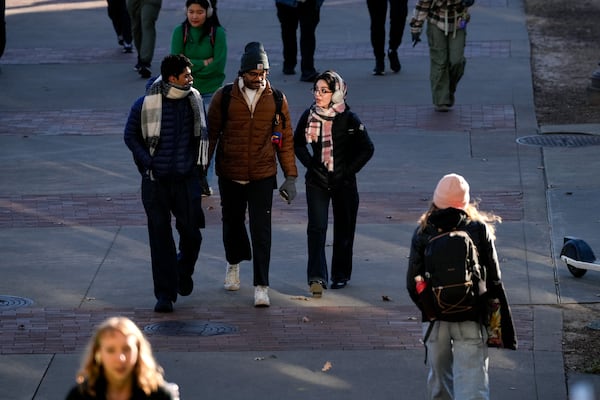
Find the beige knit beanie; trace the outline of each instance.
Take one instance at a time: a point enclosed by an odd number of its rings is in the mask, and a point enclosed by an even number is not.
[[[433,202],[435,206],[441,209],[450,208],[465,209],[469,203],[470,199],[469,189],[469,185],[465,179],[460,175],[453,173],[443,176],[437,185],[433,195]]]

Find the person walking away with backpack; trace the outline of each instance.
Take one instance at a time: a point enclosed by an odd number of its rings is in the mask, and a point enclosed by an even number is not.
[[[342,289],[351,278],[353,247],[359,201],[356,175],[371,158],[374,152],[374,146],[364,126],[358,116],[351,111],[345,100],[347,91],[346,84],[337,72],[329,70],[319,75],[313,85],[314,102],[300,117],[294,135],[294,147],[297,158],[307,169],[305,177],[308,212],[308,223],[307,228],[308,252],[307,279],[313,297],[321,297],[323,289],[327,288],[328,274],[325,247],[327,233],[329,204],[332,203],[334,230],[331,269],[331,289]]]
[[[413,47],[420,41],[420,37],[423,27],[424,21],[427,20],[427,35],[430,57],[430,81],[433,103],[437,112],[448,112],[455,103],[455,93],[458,84],[464,73],[466,62],[464,51],[466,39],[466,27],[471,17],[467,8],[473,4],[474,0],[418,0],[415,7],[413,17],[410,22]]]
[[[469,185],[463,176],[453,173],[442,177],[435,189],[431,206],[421,217],[412,238],[406,280],[408,295],[422,312],[423,333],[426,350],[426,363],[429,369],[427,380],[428,399],[489,400],[488,355],[488,345],[516,349],[516,340],[512,318],[501,279],[501,273],[495,245],[495,222],[501,222],[501,218],[491,213],[479,211],[476,203],[470,203]],[[492,299],[502,299],[502,344],[488,342],[488,302]],[[455,270],[462,269],[463,283],[443,286],[440,282]],[[458,300],[451,300],[451,296],[445,293],[446,288],[450,292],[460,286],[464,295]],[[453,265],[449,265],[446,272],[440,265],[431,265],[445,258],[453,260]],[[469,252],[469,243],[474,245],[475,251]],[[445,254],[433,254],[437,251],[445,251]],[[464,252],[461,261],[460,251]],[[445,250],[440,250],[445,243]],[[437,273],[442,276],[431,276]],[[451,248],[450,243],[457,247]]]
[[[215,92],[208,111],[209,149],[210,159],[215,153],[215,165],[221,199],[223,239],[227,263],[224,286],[225,290],[235,291],[240,289],[239,267],[242,260],[253,260],[253,283],[255,287],[254,304],[257,308],[271,305],[268,294],[271,245],[271,213],[273,198],[273,191],[277,186],[277,163],[281,166],[286,179],[278,190],[289,204],[296,195],[295,181],[298,174],[295,162],[292,131],[289,123],[290,117],[287,99],[283,95],[281,109],[282,116],[277,113],[278,108],[274,94],[275,90],[267,79],[269,60],[262,44],[256,41],[246,44],[237,78],[231,86],[227,85]],[[249,239],[245,223],[246,210],[248,211],[250,235]],[[225,112],[222,104],[224,100],[229,102]],[[230,87],[226,100],[225,87]]]
[[[175,55],[182,54],[189,58],[193,64],[192,69],[192,74],[194,78],[194,88],[200,92],[206,109],[208,109],[214,92],[222,86],[225,79],[225,72],[227,56],[227,43],[225,30],[220,24],[217,14],[216,5],[216,0],[186,0],[186,19],[174,28],[171,40],[171,54]],[[201,184],[203,196],[210,196],[212,192],[211,184],[214,166],[214,160],[203,175]]]

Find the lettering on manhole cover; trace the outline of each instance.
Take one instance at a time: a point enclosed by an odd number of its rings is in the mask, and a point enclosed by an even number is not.
[[[6,295],[0,295],[0,311],[9,310],[27,306],[28,306],[34,303],[31,299],[21,297]]]
[[[174,336],[212,336],[228,334],[237,332],[237,327],[205,321],[164,321],[144,326],[144,333],[152,334]]]
[[[587,146],[600,145],[600,136],[596,135],[592,135],[572,133],[561,133],[559,134],[547,134],[528,136],[517,138],[517,143],[524,145],[531,145],[547,147],[583,147]]]

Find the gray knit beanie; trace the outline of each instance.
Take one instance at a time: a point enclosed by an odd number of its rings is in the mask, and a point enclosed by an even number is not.
[[[268,58],[263,46],[261,42],[249,42],[245,47],[244,53],[241,59],[240,73],[246,72],[250,70],[269,70],[269,63]]]

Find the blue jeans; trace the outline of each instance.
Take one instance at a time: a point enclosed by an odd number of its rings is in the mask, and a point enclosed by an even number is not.
[[[487,341],[487,333],[485,327],[479,323],[474,321],[455,322],[435,321],[429,337],[426,342],[427,352],[427,364],[429,368],[428,379],[428,398],[434,400],[489,400],[488,356]],[[422,324],[424,335],[429,326],[429,321]]]
[[[214,172],[214,168],[215,158],[213,157],[210,162],[207,169],[206,174],[206,178],[208,186],[210,187],[212,186],[213,178],[215,174]],[[205,115],[207,115],[207,111],[211,102],[214,93],[201,93],[201,96],[203,100]]]

